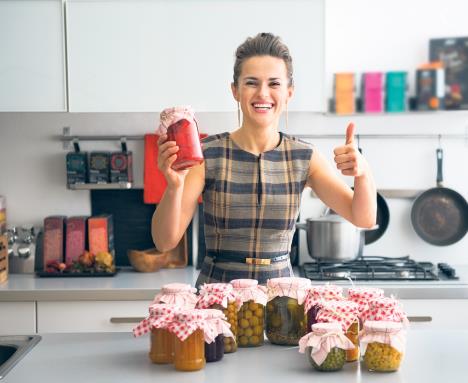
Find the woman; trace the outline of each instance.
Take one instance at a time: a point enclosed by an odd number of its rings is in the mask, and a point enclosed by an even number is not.
[[[172,249],[177,245],[193,216],[199,195],[203,195],[206,246],[207,252],[196,286],[206,282],[225,282],[239,278],[253,278],[264,284],[268,278],[292,275],[289,253],[299,211],[302,192],[305,186],[310,186],[321,200],[333,210],[357,226],[369,228],[376,223],[376,190],[368,164],[353,145],[354,127],[351,123],[346,130],[346,143],[334,150],[336,166],[345,175],[354,176],[354,192],[340,179],[321,154],[309,144],[278,131],[279,120],[294,92],[292,60],[288,49],[276,35],[262,33],[245,41],[236,51],[232,91],[243,117],[237,130],[208,137],[203,141],[204,163],[189,170],[175,171],[170,167],[177,157],[178,149],[174,141],[166,141],[167,136],[161,136],[159,142],[158,166],[165,176],[168,185],[163,197],[155,212],[152,222],[152,234],[156,247],[161,251]]]

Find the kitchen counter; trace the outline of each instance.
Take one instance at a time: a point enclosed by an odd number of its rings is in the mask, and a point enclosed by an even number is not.
[[[198,275],[198,271],[191,267],[180,269],[164,269],[154,273],[138,273],[129,268],[121,270],[115,277],[59,278],[40,278],[30,274],[10,274],[7,282],[0,285],[0,301],[55,301],[78,300],[151,300],[164,284],[175,282],[194,284]],[[376,286],[384,288],[387,296],[392,294],[401,299],[463,299],[468,298],[468,266],[461,266],[457,265],[456,268],[459,280],[385,282],[380,281],[368,282],[358,282],[359,285]],[[350,286],[350,282],[340,281],[335,283],[346,287]],[[313,284],[323,284],[324,282],[314,281]],[[295,275],[299,275],[297,269]]]
[[[127,382],[149,383],[160,382],[171,383],[189,379],[190,383],[207,382],[236,383],[240,381],[246,381],[258,383],[308,382],[368,382],[389,383],[412,382],[460,382],[465,381],[468,371],[466,360],[468,353],[468,331],[447,331],[409,330],[406,354],[399,371],[392,373],[370,373],[358,362],[346,364],[343,370],[329,373],[317,372],[309,365],[305,355],[299,354],[297,347],[286,347],[267,344],[259,348],[239,349],[237,353],[225,355],[221,361],[207,364],[205,369],[195,372],[185,373],[176,371],[172,365],[154,365],[148,360],[149,336],[134,339],[130,333],[45,334],[37,346],[6,375],[4,383],[45,382],[110,382],[114,383]]]

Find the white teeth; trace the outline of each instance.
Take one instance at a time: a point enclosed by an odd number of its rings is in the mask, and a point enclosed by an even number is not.
[[[253,105],[255,108],[270,109],[272,106],[272,104],[253,104]]]

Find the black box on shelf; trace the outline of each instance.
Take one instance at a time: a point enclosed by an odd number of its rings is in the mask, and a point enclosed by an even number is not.
[[[67,153],[66,158],[67,182],[68,185],[75,184],[83,184],[87,182],[88,168],[88,154],[85,152],[75,152],[77,151]]]
[[[468,37],[459,37],[455,38],[443,38],[431,39],[429,45],[429,56],[430,61],[441,61],[445,69],[445,98],[444,102],[445,108],[449,110],[468,109]]]
[[[110,161],[110,183],[129,182],[133,182],[133,169],[132,152],[124,151],[126,152],[115,152],[111,154]]]
[[[110,166],[110,152],[97,151],[89,153],[89,183],[109,183],[110,178],[109,174]]]
[[[421,111],[428,110],[437,110],[444,109],[444,69],[441,67],[428,67],[430,66],[417,69],[416,74],[416,109]]]

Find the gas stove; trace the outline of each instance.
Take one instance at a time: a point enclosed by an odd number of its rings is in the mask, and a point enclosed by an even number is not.
[[[368,281],[426,281],[449,280],[457,280],[458,278],[454,269],[445,263],[438,263],[436,267],[432,262],[417,262],[413,260],[408,256],[399,257],[363,256],[352,261],[342,262],[325,262],[321,261],[305,263],[300,267],[301,276],[313,280],[341,280]]]

